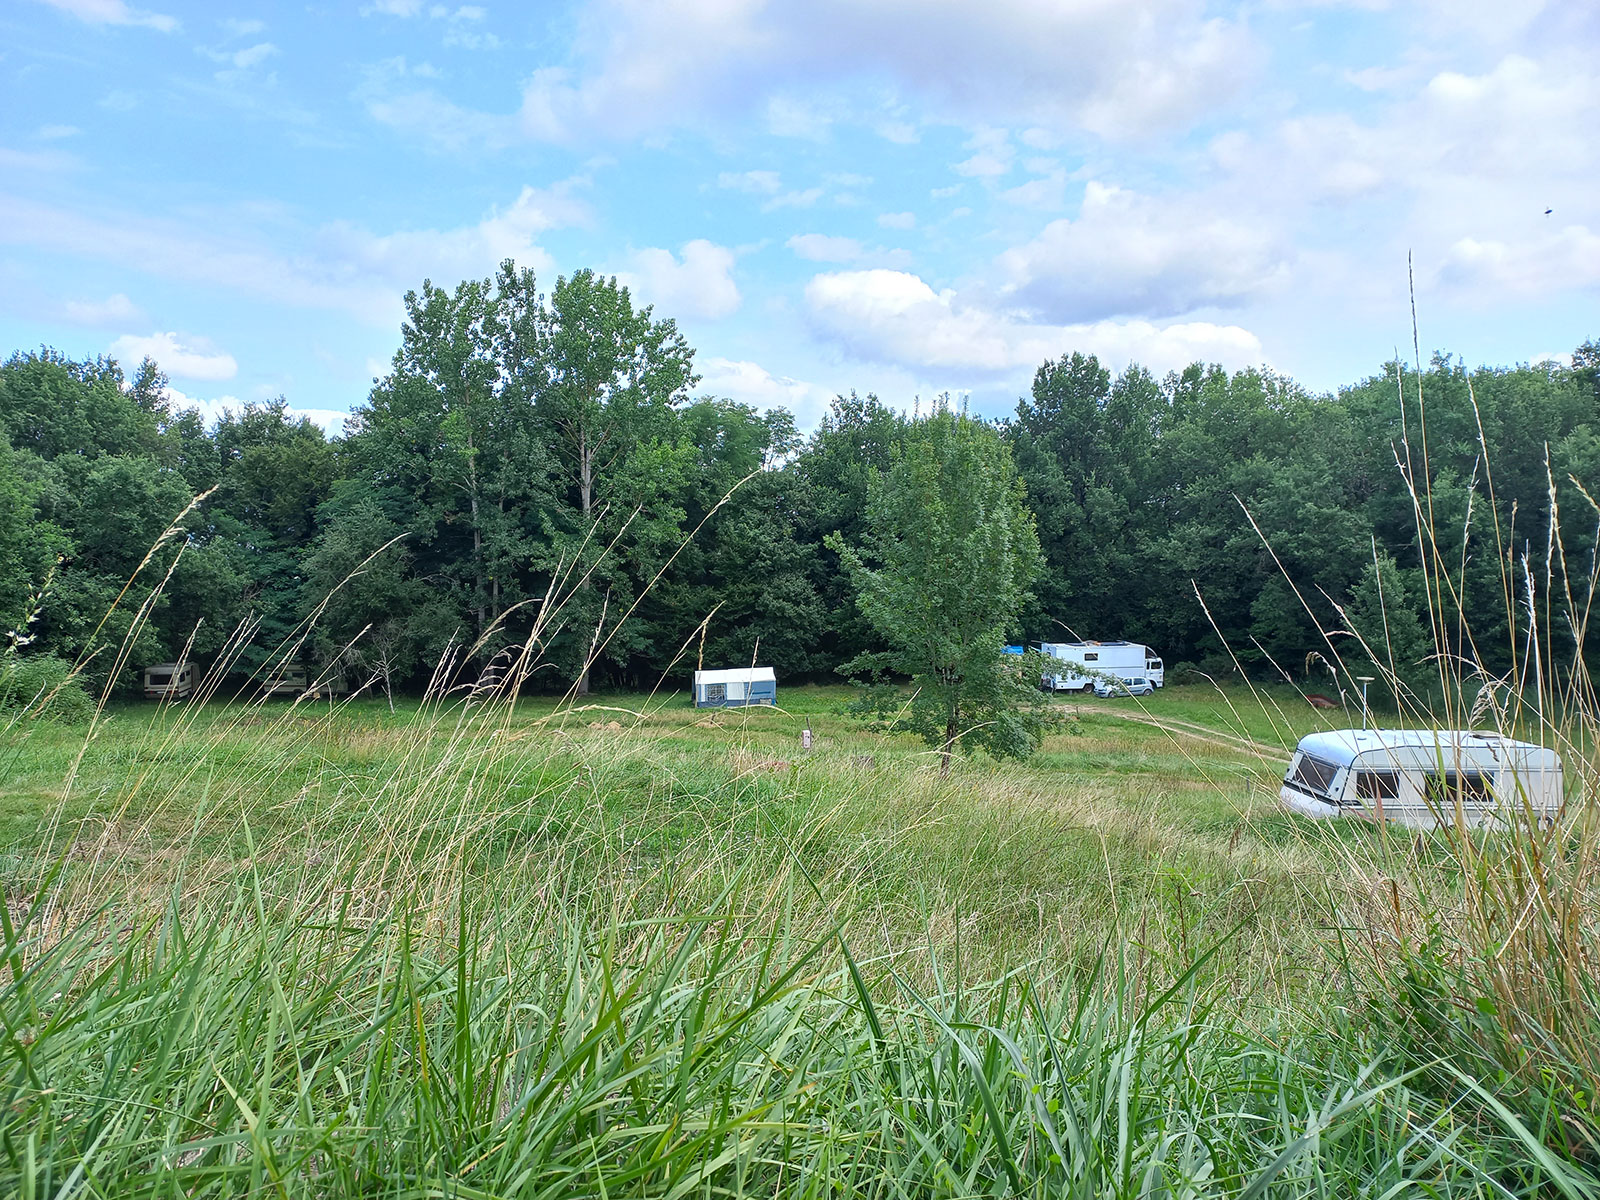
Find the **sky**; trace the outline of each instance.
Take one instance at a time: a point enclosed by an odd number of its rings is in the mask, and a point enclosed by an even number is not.
[[[1600,5],[1590,0],[811,0],[592,0],[588,4],[358,0],[354,3],[191,5],[149,0],[9,0],[0,10],[0,353],[48,345],[73,356],[155,357],[178,400],[206,410],[280,397],[334,430],[395,353],[407,289],[488,275],[509,256],[548,283],[583,266],[615,275],[697,348],[698,393],[789,409],[810,429],[838,392],[872,392],[899,408],[950,391],[986,415],[1010,412],[1042,361],[1077,350],[1163,373],[1196,360],[1276,369],[1319,391],[1358,381],[1410,347],[1412,279],[1423,355],[1449,350],[1470,364],[1529,362],[1566,354],[1600,329]]]

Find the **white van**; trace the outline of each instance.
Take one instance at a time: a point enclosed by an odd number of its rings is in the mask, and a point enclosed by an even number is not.
[[[1547,823],[1558,813],[1563,799],[1562,763],[1555,751],[1493,733],[1431,730],[1340,730],[1311,734],[1300,740],[1280,790],[1280,801],[1291,810],[1316,818],[1358,817],[1423,829],[1455,824],[1458,815],[1468,825],[1505,825],[1519,816]]]
[[[185,699],[192,694],[194,685],[193,670],[191,664],[165,663],[147,667],[143,673],[143,690],[145,698],[154,700]]]
[[[1164,665],[1162,659],[1145,645],[1126,641],[1041,642],[1039,649],[1043,654],[1064,663],[1064,669],[1059,673],[1047,674],[1042,681],[1044,688],[1057,691],[1087,691],[1095,682],[1094,676],[1075,672],[1072,668],[1076,666],[1118,677],[1132,675],[1148,679],[1153,688],[1164,687]]]

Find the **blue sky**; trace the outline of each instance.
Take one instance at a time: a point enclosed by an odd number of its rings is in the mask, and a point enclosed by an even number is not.
[[[17,0],[0,13],[0,346],[159,359],[179,399],[216,406],[278,396],[328,422],[361,400],[397,345],[401,295],[425,278],[449,285],[512,256],[547,279],[589,265],[624,278],[640,300],[677,319],[698,351],[702,393],[792,408],[808,428],[836,391],[874,391],[897,406],[952,390],[986,414],[1008,411],[1042,359],[1078,349],[1166,371],[1194,359],[1274,367],[1320,389],[1366,376],[1410,340],[1406,254],[1413,255],[1423,347],[1499,364],[1563,354],[1600,329],[1600,7],[1585,0],[1266,0],[1226,5],[1193,0],[810,0],[602,0],[579,6],[377,0],[347,4],[208,6],[120,0]]]

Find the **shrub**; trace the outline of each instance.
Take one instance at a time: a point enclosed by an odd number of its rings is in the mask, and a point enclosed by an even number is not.
[[[20,718],[42,718],[71,723],[87,721],[93,713],[93,701],[70,663],[51,654],[23,655],[12,652],[0,656],[0,715],[7,723]]]

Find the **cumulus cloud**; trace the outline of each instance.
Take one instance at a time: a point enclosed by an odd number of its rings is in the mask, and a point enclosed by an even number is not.
[[[130,7],[124,0],[41,0],[46,4],[92,25],[145,27],[169,33],[179,29],[179,21],[170,15],[148,12]]]
[[[741,297],[732,275],[735,258],[733,251],[704,239],[696,239],[683,246],[679,256],[663,248],[650,248],[633,252],[627,269],[617,272],[618,279],[628,287],[638,301],[655,306],[659,316],[715,319],[729,315],[740,307]]]
[[[890,364],[927,375],[942,373],[968,378],[1011,374],[1075,349],[1095,353],[1115,365],[1137,360],[1160,372],[1197,360],[1219,361],[1234,367],[1262,361],[1260,340],[1241,326],[1196,322],[1159,325],[1144,320],[1057,324],[1032,321],[980,304],[963,302],[953,290],[936,291],[915,274],[884,269],[824,273],[811,279],[804,293],[813,330],[861,361]]]
[[[1287,278],[1286,256],[1275,235],[1258,222],[1245,223],[1199,209],[1193,197],[1155,198],[1094,181],[1086,185],[1079,217],[1053,221],[1032,241],[1004,252],[999,259],[1009,295],[1056,320],[1084,320],[1116,315],[1171,316],[1204,306],[1236,304],[1269,291]]]
[[[1471,297],[1498,297],[1508,292],[1524,297],[1537,297],[1557,289],[1600,288],[1600,235],[1583,225],[1572,224],[1539,236],[1513,242],[1464,237],[1452,244],[1437,274],[1438,281]]]
[[[810,383],[783,376],[775,376],[756,362],[710,357],[696,360],[703,377],[698,390],[703,394],[731,399],[764,410],[783,406],[792,412],[803,427],[813,423],[826,405],[828,398],[824,390]]]
[[[533,71],[523,96],[524,129],[532,138],[571,143],[602,137],[630,137],[673,123],[766,110],[772,132],[822,138],[838,112],[860,116],[861,106],[818,101],[819,89],[886,78],[900,94],[920,96],[941,116],[971,121],[1009,119],[1024,113],[1034,125],[1063,126],[1115,137],[1187,125],[1231,94],[1255,62],[1254,45],[1243,22],[1209,16],[1203,0],[1154,0],[1142,5],[1044,3],[1039,0],[997,0],[979,7],[956,0],[819,0],[806,4],[767,5],[748,0],[606,0],[583,8],[571,63]],[[915,126],[892,113],[869,113],[866,120],[902,140],[915,135]],[[1070,47],[1072,69],[1062,70],[1063,47]]]
[[[110,356],[127,365],[137,364],[147,357],[153,359],[168,375],[205,381],[219,381],[233,378],[237,372],[237,364],[232,355],[214,348],[203,339],[191,339],[175,332],[158,332],[147,336],[124,335],[116,339],[107,350]]]
[[[909,230],[915,228],[917,221],[915,214],[908,211],[903,212],[887,213],[878,215],[877,222],[880,227],[901,230]]]
[[[142,323],[145,319],[143,312],[124,293],[117,293],[98,301],[67,301],[62,307],[68,319],[79,324],[95,326]]]

